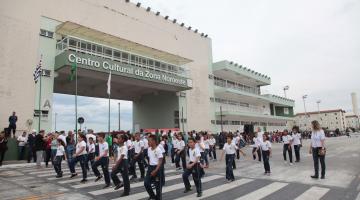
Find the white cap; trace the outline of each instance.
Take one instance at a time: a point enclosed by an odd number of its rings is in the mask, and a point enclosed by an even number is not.
[[[34,129],[33,128],[32,133],[36,133],[38,131]]]

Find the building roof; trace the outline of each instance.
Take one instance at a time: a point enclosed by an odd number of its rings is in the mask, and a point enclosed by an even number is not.
[[[320,113],[328,113],[341,112],[345,113],[345,110],[341,109],[334,109],[332,110],[326,110],[320,111]],[[318,114],[319,113],[318,111],[314,112],[307,112],[306,114],[308,115],[314,114]],[[298,113],[294,116],[306,115],[304,114],[306,113]]]

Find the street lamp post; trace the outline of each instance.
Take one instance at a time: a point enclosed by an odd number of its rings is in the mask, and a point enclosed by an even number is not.
[[[320,106],[321,100],[319,100],[315,103],[317,103],[318,110],[318,114],[319,120],[321,120],[320,113]]]
[[[305,121],[307,122],[307,119],[308,115],[307,117],[306,106],[305,99],[306,99],[308,95],[303,95],[302,97],[304,105]],[[306,125],[305,128],[306,130]],[[306,124],[307,126],[307,123]]]
[[[55,133],[57,129],[57,113],[55,113],[55,125],[54,123],[55,127]]]
[[[288,85],[283,88],[284,92],[284,97],[287,98],[286,91],[287,90],[289,90],[289,86]]]
[[[118,131],[122,130],[121,129],[120,124],[121,117],[120,116],[120,101],[118,104]]]

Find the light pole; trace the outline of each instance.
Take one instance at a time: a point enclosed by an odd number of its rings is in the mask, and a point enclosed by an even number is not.
[[[57,113],[55,113],[55,133],[57,129]]]
[[[320,106],[321,100],[319,100],[315,103],[317,103],[318,110],[318,114],[319,120],[321,120],[320,113]]]
[[[121,130],[120,125],[120,118],[121,120],[120,113],[120,101],[118,104],[118,131],[120,131]]]
[[[284,92],[284,97],[287,98],[286,91],[287,90],[289,90],[289,86],[288,85],[283,88]]]
[[[306,99],[308,95],[303,95],[302,97],[304,105],[305,121],[306,123],[307,121],[307,115],[306,108],[305,99]],[[305,128],[306,130],[306,125]],[[307,126],[307,123],[306,124]]]

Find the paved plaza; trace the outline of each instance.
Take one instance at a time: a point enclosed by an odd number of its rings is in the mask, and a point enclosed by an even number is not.
[[[304,146],[301,151],[302,161],[292,166],[283,162],[281,144],[273,144],[273,155],[270,162],[272,172],[271,176],[263,176],[263,164],[251,159],[251,147],[246,147],[245,151],[248,155],[236,161],[238,167],[234,171],[236,179],[233,183],[225,183],[225,172],[224,161],[210,161],[210,168],[206,170],[206,176],[202,179],[203,185],[203,199],[249,199],[286,200],[290,199],[307,200],[325,199],[330,200],[360,200],[360,134],[353,134],[351,138],[344,137],[328,138],[326,142],[328,151],[326,156],[327,172],[325,180],[312,180],[309,176],[313,173],[311,157],[308,153],[309,140],[304,140]],[[86,184],[80,184],[81,176],[81,171],[78,166],[79,176],[73,179],[69,178],[70,174],[66,165],[64,163],[64,177],[59,179],[55,178],[55,171],[51,168],[36,169],[35,164],[19,164],[17,165],[5,165],[0,168],[0,195],[3,200],[10,199],[132,199],[147,199],[148,197],[142,182],[132,183],[130,196],[123,198],[119,198],[123,189],[114,192],[113,188],[103,189],[104,180],[94,183],[94,174],[90,174]],[[169,164],[169,157],[166,167],[166,184],[163,188],[163,199],[197,199],[194,185],[192,193],[183,194],[184,187],[180,171],[176,171],[174,167]],[[220,150],[217,155],[220,157]]]

